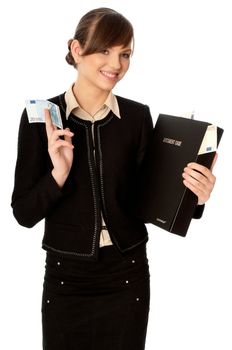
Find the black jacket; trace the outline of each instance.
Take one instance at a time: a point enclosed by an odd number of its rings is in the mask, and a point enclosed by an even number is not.
[[[146,226],[133,215],[133,207],[137,199],[136,195],[137,187],[137,176],[148,142],[152,129],[152,120],[149,109],[146,105],[117,96],[120,111],[121,119],[117,118],[111,111],[104,119],[94,123],[94,145],[91,128],[93,123],[78,118],[71,114],[67,121],[65,117],[66,106],[63,94],[49,100],[60,106],[64,127],[69,127],[75,134],[73,138],[74,150],[74,161],[68,178],[61,191],[51,175],[52,165],[47,149],[47,138],[44,124],[36,123],[29,124],[26,111],[23,111],[20,125],[18,143],[18,155],[15,173],[15,184],[12,199],[13,212],[15,217],[22,226],[31,227],[45,217],[45,231],[42,245],[44,249],[87,259],[97,259],[101,226],[101,212],[102,212],[113,243],[118,247],[121,252],[125,252],[147,241],[147,233]]]

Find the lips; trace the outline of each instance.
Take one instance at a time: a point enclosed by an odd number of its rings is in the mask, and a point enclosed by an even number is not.
[[[103,75],[108,79],[114,81],[118,79],[118,75],[120,74],[116,73],[110,72],[105,71],[101,71],[102,76]]]

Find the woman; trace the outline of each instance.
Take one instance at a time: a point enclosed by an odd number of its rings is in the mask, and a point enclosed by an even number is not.
[[[29,124],[25,109],[22,116],[19,133],[18,154],[15,176],[15,185],[12,197],[12,205],[14,214],[19,223],[30,228],[45,217],[45,228],[43,242],[43,248],[47,251],[42,308],[43,338],[43,349],[48,350],[84,349],[137,350],[144,350],[149,310],[149,269],[146,253],[147,231],[144,223],[133,215],[133,205],[136,200],[136,180],[152,129],[152,120],[149,109],[146,105],[114,95],[111,90],[124,76],[129,68],[130,58],[133,51],[133,28],[129,21],[120,14],[110,8],[99,8],[91,11],[82,17],[78,25],[73,39],[68,42],[69,51],[66,60],[78,70],[76,82],[65,93],[50,99],[60,107],[64,129],[59,130],[52,125],[49,111],[45,110],[46,124]],[[203,205],[209,197],[215,182],[215,178],[211,171],[195,162],[184,169],[184,184],[198,196],[198,203]]]

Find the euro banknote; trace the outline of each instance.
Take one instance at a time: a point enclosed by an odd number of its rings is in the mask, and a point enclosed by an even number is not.
[[[44,109],[49,109],[52,121],[53,124],[57,127],[61,129],[63,129],[62,121],[59,106],[47,100],[26,100],[26,108],[28,116],[29,123],[45,123],[45,114]]]

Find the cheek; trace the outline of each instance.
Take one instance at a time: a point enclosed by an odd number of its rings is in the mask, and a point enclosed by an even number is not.
[[[124,62],[122,66],[123,67],[122,72],[123,75],[125,75],[129,68],[130,64],[130,62]]]
[[[85,76],[89,76],[93,75],[93,71],[92,66],[88,64],[83,64],[85,65],[81,64],[83,65],[79,65],[79,74],[81,74]]]
[[[129,69],[130,65],[130,60],[129,60],[125,62],[125,71],[127,71]]]

